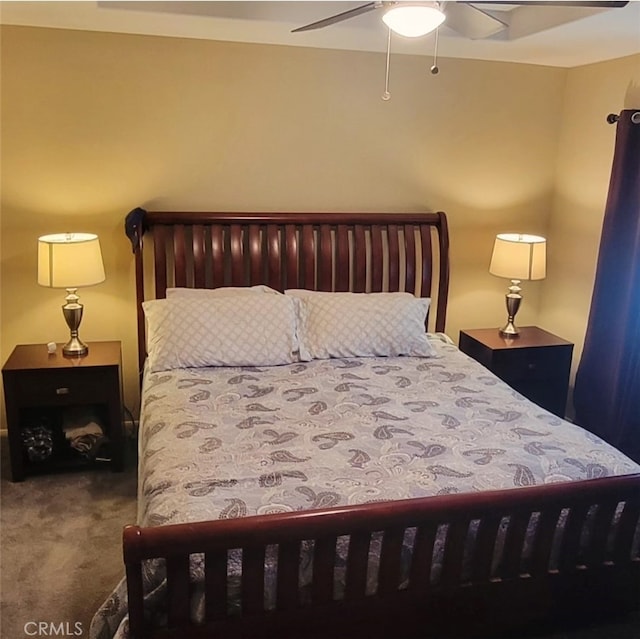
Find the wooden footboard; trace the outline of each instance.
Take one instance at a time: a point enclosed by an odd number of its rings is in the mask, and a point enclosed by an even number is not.
[[[640,474],[526,488],[415,499],[218,521],[145,528],[131,526],[124,529],[124,558],[126,563],[131,637],[195,638],[200,637],[350,637],[469,636],[525,627],[530,623],[638,608],[640,588]],[[146,620],[143,604],[143,561],[155,558],[166,558],[168,627],[154,630]],[[193,624],[189,607],[195,587],[189,575],[190,556],[201,552],[205,557],[205,625]],[[230,549],[242,549],[241,614],[229,613],[227,558]],[[265,558],[273,546],[277,547],[276,591],[267,598],[275,602],[272,609],[265,609]],[[349,536],[343,596],[336,597],[337,539]],[[299,584],[301,543],[313,539],[312,578],[307,587]],[[374,534],[382,538],[379,561],[371,562],[370,551]],[[374,564],[377,571],[375,593],[366,587]]]

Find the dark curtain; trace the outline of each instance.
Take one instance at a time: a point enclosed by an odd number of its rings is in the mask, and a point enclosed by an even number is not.
[[[623,110],[618,119],[614,157],[600,245],[595,282],[583,353],[577,372],[574,391],[574,404],[577,423],[601,437],[640,462],[640,110]]]

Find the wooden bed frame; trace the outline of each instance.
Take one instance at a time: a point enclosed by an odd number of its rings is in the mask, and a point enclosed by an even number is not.
[[[638,609],[640,588],[640,474],[498,491],[451,495],[207,522],[150,527],[128,526],[124,531],[124,558],[126,566],[131,638],[268,637],[388,637],[511,636],[535,624],[567,622]],[[185,213],[151,212],[134,209],[125,223],[135,254],[140,368],[145,358],[144,320],[141,305],[151,288],[153,297],[164,297],[167,286],[208,287],[266,284],[276,289],[295,288],[346,291],[406,290],[432,299],[431,330],[444,331],[449,277],[447,224],[444,213],[404,214]],[[168,626],[160,630],[151,627],[143,611],[143,562],[159,558],[166,559]],[[190,619],[189,556],[197,552],[205,555],[205,625],[195,626]],[[227,552],[242,548],[241,615],[227,613]],[[345,597],[334,600],[333,581],[337,537],[349,536]],[[298,582],[300,547],[303,540],[313,540],[313,576],[307,597],[301,597]],[[277,547],[276,609],[265,610],[265,555],[269,546]],[[372,534],[383,534],[376,594],[366,594],[368,555]],[[401,585],[401,552],[406,528],[416,529],[407,582]],[[434,543],[446,536],[441,573],[432,575]],[[535,530],[529,552],[522,548],[527,530]]]

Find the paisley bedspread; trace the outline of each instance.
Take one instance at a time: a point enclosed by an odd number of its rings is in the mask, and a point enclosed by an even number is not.
[[[216,368],[182,369],[145,375],[140,435],[138,520],[141,525],[160,525],[461,492],[501,489],[640,472],[639,466],[599,438],[533,404],[466,355],[443,336],[430,336],[437,353],[433,358],[372,358],[324,360],[264,368]],[[93,619],[91,637],[126,637],[125,590],[122,584]]]

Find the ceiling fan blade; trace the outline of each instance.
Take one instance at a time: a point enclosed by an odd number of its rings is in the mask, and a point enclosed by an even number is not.
[[[495,1],[487,0],[481,0],[477,1],[473,0],[469,4],[476,5],[506,5],[529,6],[542,6],[565,7],[588,8],[621,8],[629,4],[629,0],[535,0],[499,0]]]
[[[472,39],[480,39],[487,38],[508,28],[508,23],[486,12],[481,8],[473,6],[473,4],[464,2],[447,2],[444,8],[446,19],[444,24],[465,37]]]
[[[323,28],[363,14],[382,6],[382,2],[370,2],[360,6],[312,23],[303,26],[292,30],[292,33],[299,32],[308,31]]]

